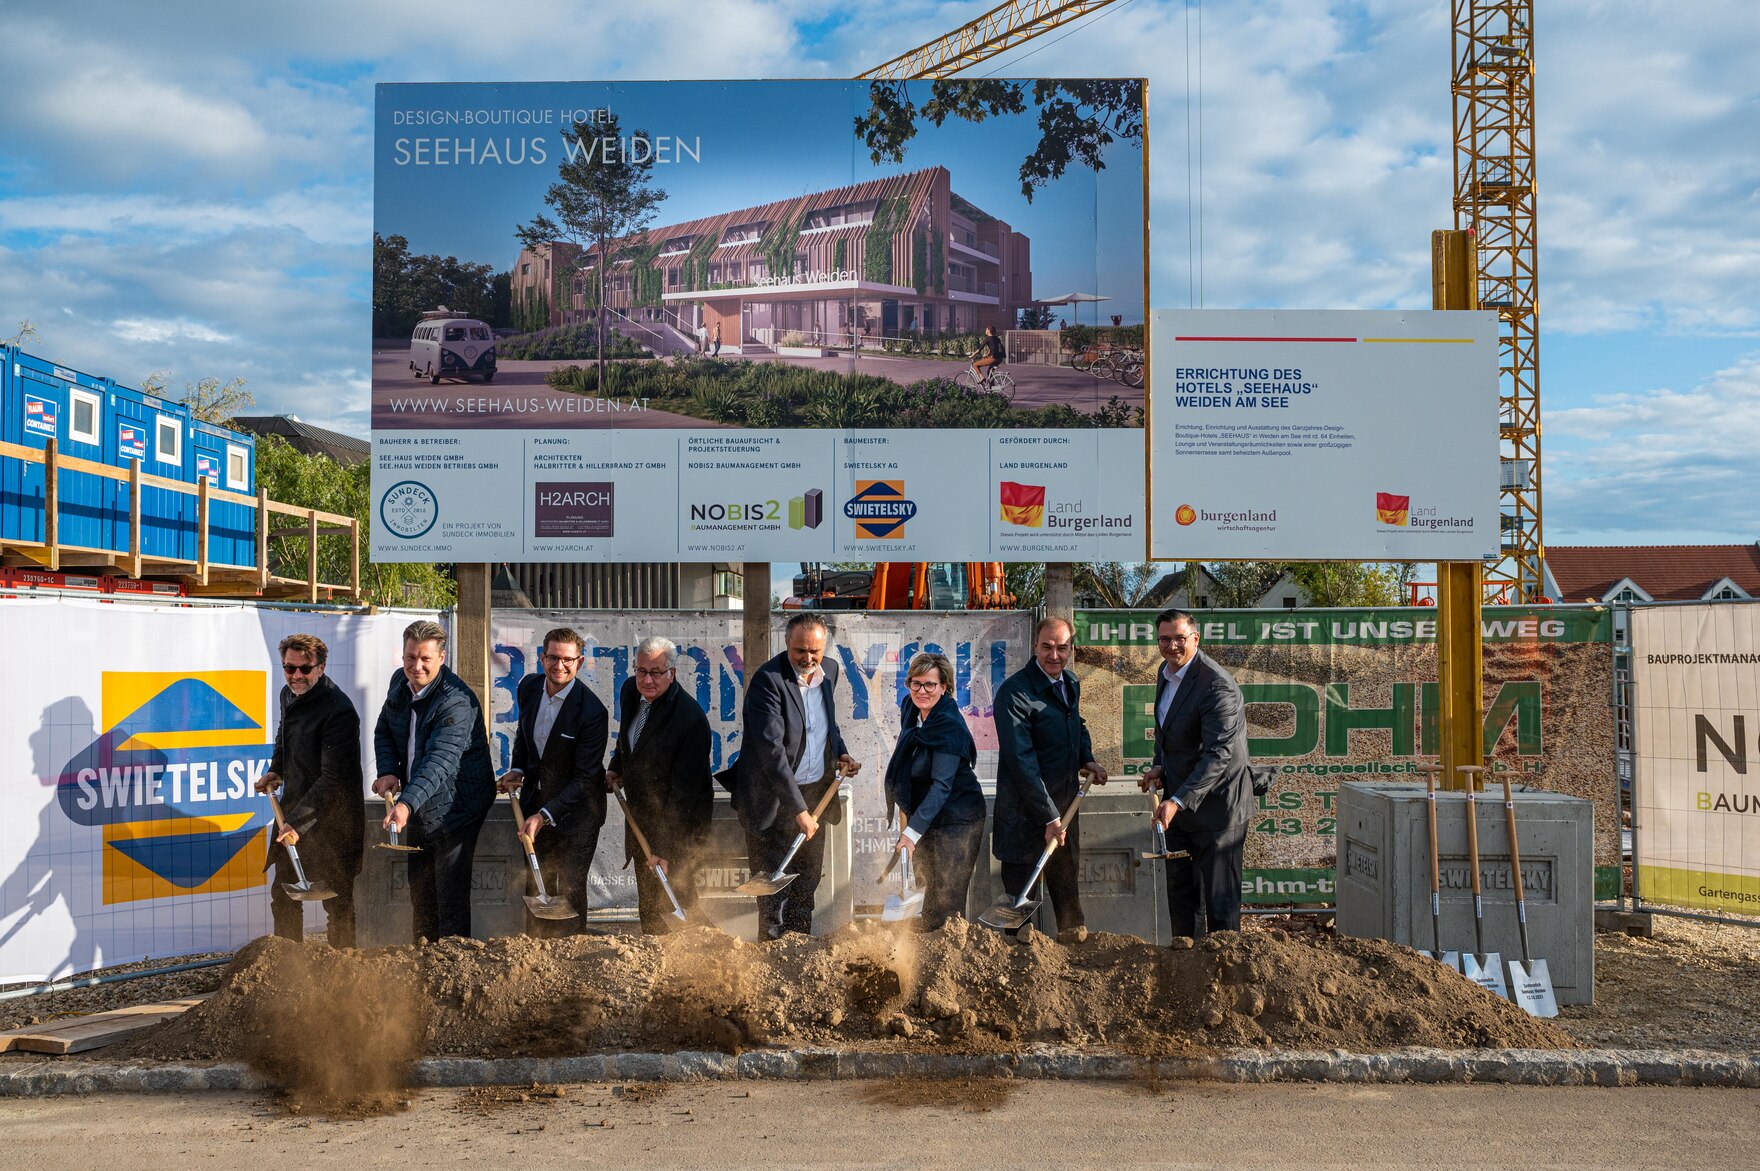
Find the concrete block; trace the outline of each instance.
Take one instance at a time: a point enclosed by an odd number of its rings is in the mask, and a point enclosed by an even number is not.
[[[1432,947],[1428,834],[1424,788],[1411,784],[1351,781],[1341,785],[1338,800],[1338,932],[1345,935],[1386,939],[1423,950]],[[1593,1003],[1594,898],[1591,801],[1550,792],[1524,789],[1514,794],[1532,956],[1547,960],[1560,1005]],[[1479,795],[1477,815],[1486,950],[1500,952],[1506,961],[1521,956],[1505,814],[1500,790]],[[1441,881],[1441,940],[1444,950],[1475,950],[1475,934],[1464,793],[1440,793],[1437,810]]]
[[[1654,917],[1651,913],[1604,908],[1597,908],[1593,914],[1596,931],[1622,932],[1637,938],[1652,938],[1654,933]]]

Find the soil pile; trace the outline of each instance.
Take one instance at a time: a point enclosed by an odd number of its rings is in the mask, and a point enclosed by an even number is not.
[[[958,919],[927,935],[879,923],[864,923],[823,940],[798,936],[756,946],[704,927],[661,938],[590,936],[561,939],[448,940],[420,947],[351,954],[265,938],[241,953],[212,1000],[130,1044],[135,1056],[190,1059],[248,1058],[286,1085],[312,1087],[324,1076],[361,1078],[377,1091],[402,1083],[372,1084],[418,1053],[496,1057],[613,1051],[863,1044],[960,1052],[1005,1052],[1033,1042],[1112,1047],[1143,1054],[1240,1045],[1371,1050],[1405,1046],[1572,1048],[1569,1036],[1407,949],[1386,943],[1275,930],[1219,934],[1187,949],[1155,948],[1135,938],[1102,933],[1071,947],[1030,930],[1018,941]]]

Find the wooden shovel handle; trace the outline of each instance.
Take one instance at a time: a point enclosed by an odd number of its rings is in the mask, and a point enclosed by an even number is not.
[[[1511,778],[1509,772],[1504,772],[1501,777],[1503,785],[1514,899],[1520,904],[1523,900],[1522,879],[1515,812]]]
[[[286,824],[282,809],[273,791],[271,790],[265,794],[270,801],[275,822],[278,827],[285,830]]]
[[[841,766],[834,768],[834,776],[828,784],[824,793],[812,812],[813,819],[818,822],[840,788],[840,783],[844,776]]]
[[[1060,818],[1066,828],[1078,810],[1080,805],[1087,794],[1093,783],[1093,775],[1084,769],[1079,772],[1081,780],[1078,792]]]
[[[635,820],[620,782],[612,785],[613,792],[622,808],[626,821],[644,854],[645,860],[651,867],[654,859],[654,854],[644,834]]]
[[[525,819],[515,791],[510,791],[508,795],[517,835],[527,852],[535,850],[534,842],[524,831]]]

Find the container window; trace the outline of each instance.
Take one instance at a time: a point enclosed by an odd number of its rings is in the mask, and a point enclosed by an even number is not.
[[[245,448],[228,444],[227,449],[227,488],[237,491],[248,491],[248,454]]]
[[[157,461],[166,463],[181,464],[181,431],[175,418],[161,415],[157,417],[155,446]]]
[[[99,444],[101,399],[98,395],[70,387],[70,417],[69,440],[93,444]]]

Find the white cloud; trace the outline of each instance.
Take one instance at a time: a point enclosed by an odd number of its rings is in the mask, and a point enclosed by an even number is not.
[[[118,319],[113,323],[117,336],[127,341],[151,343],[161,343],[184,338],[199,342],[218,343],[232,340],[229,336],[197,322],[141,318]]]

